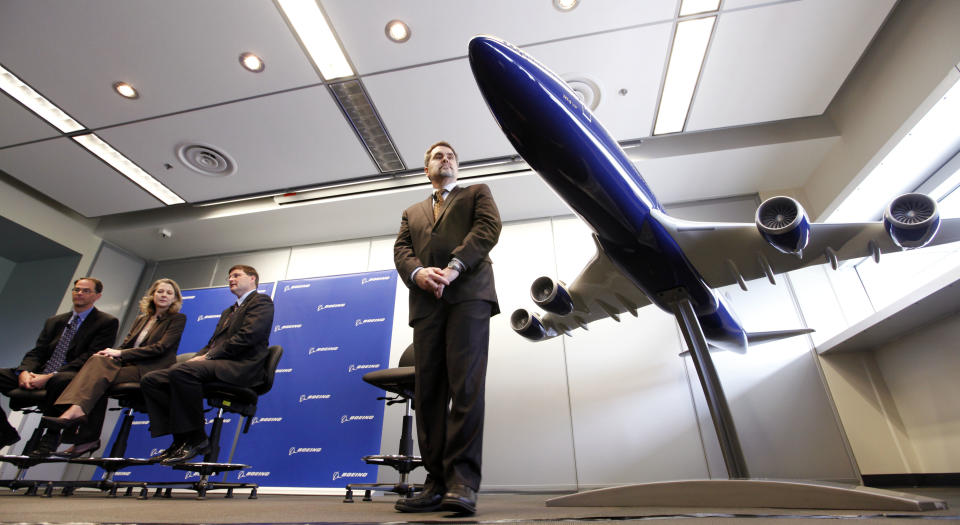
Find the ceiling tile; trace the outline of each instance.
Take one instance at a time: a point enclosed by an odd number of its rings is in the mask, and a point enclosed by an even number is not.
[[[446,140],[456,148],[461,162],[486,158],[516,155],[515,151],[500,130],[484,101],[476,85],[467,60],[460,60],[365,77],[364,82],[370,96],[408,167],[412,169],[421,167],[425,148],[439,140]]]
[[[884,20],[896,0],[804,0],[806,1],[769,4],[756,8],[723,13],[719,19],[687,124],[686,131],[693,131],[822,114]]]
[[[70,139],[60,138],[0,150],[0,169],[88,218],[110,214],[161,207],[162,203]]]
[[[662,23],[633,29],[611,32],[527,47],[523,49],[565,80],[585,77],[598,85],[600,92],[600,101],[594,113],[615,139],[620,141],[646,137],[651,133],[663,67],[666,62],[672,23]]]
[[[68,2],[42,0],[26,2],[4,2],[0,19],[0,62],[89,129],[319,82],[318,77],[273,3],[265,0],[165,0],[161,2],[139,2],[123,0],[81,0]],[[249,73],[239,65],[239,55],[247,50],[263,57],[267,68],[260,74]],[[112,91],[114,81],[128,81],[140,91],[140,99],[128,101]]]
[[[316,86],[107,129],[100,132],[101,137],[122,152],[189,202],[195,202],[299,187],[352,178],[379,175],[377,169],[337,107],[325,86]],[[182,143],[207,145],[233,158],[238,168],[236,174],[225,177],[203,175],[189,169],[177,159],[176,150]]]
[[[510,41],[519,46],[610,30],[672,20],[677,9],[675,0],[639,2],[632,0],[585,1],[569,12],[562,12],[554,8],[552,0],[490,0],[483,2],[380,2],[349,0],[322,0],[322,4],[359,73],[366,74],[466,56],[468,40],[478,34],[491,34]],[[395,44],[385,37],[385,24],[394,19],[401,19],[411,27],[411,38],[403,44]]]

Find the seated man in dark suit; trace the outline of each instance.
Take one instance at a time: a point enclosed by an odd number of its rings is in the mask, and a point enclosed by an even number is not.
[[[169,434],[173,434],[173,442],[168,448],[150,459],[171,465],[187,461],[198,455],[207,453],[209,442],[204,430],[203,383],[218,381],[253,387],[264,380],[263,362],[268,354],[268,339],[274,316],[274,306],[269,296],[257,292],[259,277],[255,269],[244,265],[236,265],[228,271],[229,290],[238,298],[236,303],[222,312],[220,319],[209,342],[192,359],[166,369],[150,372],[141,379],[141,387],[150,417],[150,430],[153,437]]]
[[[103,288],[101,281],[88,277],[75,280],[72,292],[73,310],[47,319],[34,348],[27,353],[18,367],[11,369],[0,369],[0,392],[6,394],[17,387],[29,390],[46,389],[46,400],[41,408],[46,415],[57,415],[53,403],[90,356],[96,352],[114,344],[119,326],[117,318],[95,309],[94,304],[101,296]],[[47,456],[54,451],[59,443],[60,431],[49,427],[35,451],[26,451],[34,455]],[[21,438],[4,415],[0,420],[0,447],[16,443]]]

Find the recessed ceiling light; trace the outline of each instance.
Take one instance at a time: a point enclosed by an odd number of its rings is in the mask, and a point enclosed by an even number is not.
[[[561,11],[569,11],[575,8],[579,4],[579,0],[553,0],[554,7]]]
[[[139,98],[139,95],[135,88],[128,83],[124,82],[115,82],[113,85],[114,90],[119,94],[124,97],[130,99],[135,99]]]
[[[411,35],[411,32],[407,24],[400,20],[392,20],[385,25],[385,33],[390,40],[397,43],[402,43],[408,41]]]
[[[316,0],[276,0],[294,31],[324,80],[330,80],[354,76],[354,72],[328,22]]]
[[[257,73],[262,72],[266,66],[260,57],[250,52],[244,52],[239,57],[239,61],[244,68],[252,72]]]
[[[12,73],[0,66],[0,88],[33,112],[64,133],[69,133],[83,130],[84,127],[49,100],[42,96]]]

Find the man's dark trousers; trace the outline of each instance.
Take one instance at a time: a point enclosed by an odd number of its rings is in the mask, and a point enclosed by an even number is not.
[[[416,379],[415,393],[418,440],[426,470],[443,474],[443,478],[447,485],[461,483],[476,490],[479,486],[481,478],[485,380],[488,356],[489,328],[492,304],[483,300],[473,300],[450,304],[440,300],[436,309],[429,315],[414,322],[415,371]],[[449,411],[451,392],[463,392],[464,399],[453,400],[454,411]]]
[[[176,435],[188,433],[203,429],[205,424],[203,384],[217,380],[215,370],[216,366],[221,365],[215,360],[197,360],[180,363],[164,370],[150,372],[141,379],[141,388],[150,416],[150,432],[155,437],[172,433]],[[170,407],[181,407],[172,414]]]

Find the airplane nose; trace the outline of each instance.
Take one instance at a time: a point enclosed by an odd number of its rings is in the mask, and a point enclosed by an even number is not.
[[[468,45],[468,57],[475,76],[481,78],[496,77],[496,70],[502,71],[504,67],[504,62],[513,60],[513,53],[505,42],[493,37],[480,35],[471,39]]]

